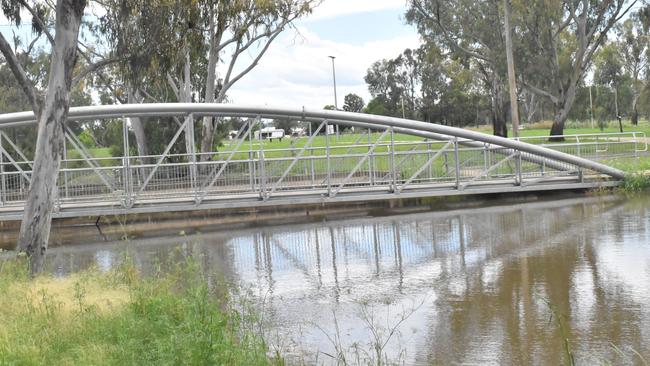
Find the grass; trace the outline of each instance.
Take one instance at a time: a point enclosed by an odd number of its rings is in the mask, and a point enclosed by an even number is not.
[[[175,264],[168,273],[159,272],[144,279],[129,263],[107,274],[92,270],[62,278],[44,276],[33,279],[28,279],[24,257],[0,261],[0,365],[120,365],[127,364],[150,365],[265,365],[282,363],[280,359],[269,359],[264,340],[249,329],[246,319],[229,304],[227,296],[209,287],[198,267],[192,263]]]

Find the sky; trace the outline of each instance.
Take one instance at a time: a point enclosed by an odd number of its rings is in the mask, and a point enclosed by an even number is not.
[[[404,15],[406,8],[406,0],[325,0],[310,16],[296,23],[296,30],[289,30],[280,35],[256,68],[232,87],[228,97],[235,103],[317,108],[334,104],[334,93],[331,55],[336,57],[335,61],[338,107],[342,108],[345,94],[354,93],[362,97],[367,104],[370,98],[364,79],[367,70],[374,61],[397,57],[404,49],[418,47],[419,38],[414,27],[405,24]]]
[[[377,60],[394,58],[407,48],[413,48],[419,46],[419,38],[414,27],[405,23],[406,0],[325,0],[311,14],[295,23],[295,29],[288,29],[275,40],[256,68],[235,84],[228,93],[230,102],[241,104],[316,108],[334,104],[334,92],[332,70],[332,61],[328,56],[336,56],[335,61],[338,107],[342,109],[345,94],[354,93],[362,97],[367,104],[370,98],[364,79],[367,69]],[[0,15],[0,30],[8,40],[12,39],[11,30],[32,38],[28,26],[18,28],[3,26],[9,22]],[[244,68],[253,55],[240,59],[239,68]],[[225,65],[221,65],[220,72],[225,73]],[[25,13],[26,24],[30,17]]]

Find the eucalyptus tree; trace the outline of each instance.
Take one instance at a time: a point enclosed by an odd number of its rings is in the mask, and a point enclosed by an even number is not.
[[[647,85],[649,63],[650,51],[650,32],[648,32],[648,27],[643,24],[644,13],[640,11],[633,14],[627,19],[616,27],[617,39],[616,44],[622,66],[625,72],[631,79],[632,98],[631,103],[631,121],[634,125],[638,124],[638,102],[643,90]]]
[[[131,94],[139,93],[139,97],[132,97],[132,101],[146,100],[159,101],[162,97],[151,93],[144,93],[150,84],[166,83],[175,101],[188,102],[222,103],[226,101],[228,90],[257,66],[276,38],[285,30],[292,27],[295,20],[310,13],[319,0],[285,0],[275,1],[241,0],[232,1],[202,0],[149,1],[139,0],[106,0],[118,10],[104,20],[104,31],[113,42],[119,53],[133,53],[123,73],[129,79]],[[203,117],[201,124],[201,158],[206,160],[213,149],[216,120],[211,117]]]
[[[416,25],[418,30],[424,41],[442,48],[444,53],[451,53],[452,59],[464,59],[466,63],[471,62],[479,72],[490,95],[493,129],[494,135],[507,136],[506,117],[506,101],[503,82],[506,71],[505,39],[503,33],[502,12],[499,7],[500,1],[495,0],[410,0],[406,17],[409,22]]]
[[[521,28],[518,33],[521,45],[525,49],[520,68],[524,85],[532,92],[550,101],[554,109],[553,123],[550,135],[563,135],[564,126],[576,97],[577,90],[592,62],[596,52],[605,42],[613,27],[641,0],[553,0],[545,1],[537,0],[513,2],[513,16],[520,19]]]
[[[621,115],[619,108],[619,88],[624,78],[624,74],[621,60],[617,44],[612,42],[604,45],[595,55],[595,62],[594,79],[597,84],[604,85],[611,88],[614,94],[615,118],[617,118]]]
[[[38,131],[33,169],[18,241],[18,250],[27,253],[30,259],[32,273],[36,274],[42,270],[48,245],[52,214],[57,188],[56,184],[65,141],[63,125],[67,117],[70,101],[70,93],[72,86],[97,69],[114,61],[106,59],[94,63],[90,62],[93,57],[83,50],[78,38],[84,12],[87,4],[86,0],[57,0],[55,5],[45,1],[30,2],[26,0],[2,1],[2,10],[6,18],[10,20],[14,26],[21,26],[21,12],[26,11],[31,15],[34,34],[38,36],[44,35],[48,41],[51,52],[47,82],[42,84],[30,79],[19,59],[16,49],[0,33],[0,51],[26,97],[38,123]],[[87,66],[81,70],[75,70],[78,55],[82,55],[88,62]]]
[[[350,112],[360,113],[363,109],[365,105],[363,98],[353,93],[349,93],[344,97],[344,101],[343,110]]]

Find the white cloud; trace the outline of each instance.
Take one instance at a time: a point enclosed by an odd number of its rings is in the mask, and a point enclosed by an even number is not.
[[[324,0],[322,4],[316,7],[312,15],[305,19],[306,22],[345,15],[378,11],[392,9],[404,9],[406,4],[406,0],[328,0]]]
[[[283,106],[320,108],[327,104],[333,104],[332,65],[328,55],[335,55],[338,106],[342,108],[344,96],[349,93],[355,93],[363,97],[366,103],[370,97],[363,79],[369,66],[378,59],[395,57],[407,47],[417,47],[419,41],[416,34],[389,39],[366,42],[360,45],[354,45],[322,39],[302,26],[299,31],[305,39],[297,41],[292,33],[283,34],[272,46],[256,68],[233,86],[229,93],[230,98],[236,103],[279,105]]]

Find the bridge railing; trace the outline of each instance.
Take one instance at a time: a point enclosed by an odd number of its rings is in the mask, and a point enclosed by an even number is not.
[[[485,144],[480,147],[464,146],[462,141],[398,141],[385,131],[374,135],[371,143],[355,144],[337,144],[334,137],[329,137],[332,146],[281,148],[268,148],[270,144],[258,141],[254,147],[233,151],[224,150],[203,155],[179,154],[92,158],[88,159],[70,158],[63,160],[58,182],[58,204],[64,206],[69,203],[93,202],[124,207],[159,200],[193,200],[199,204],[205,200],[238,197],[256,197],[265,201],[273,196],[304,192],[317,193],[327,197],[335,197],[342,193],[363,189],[401,192],[436,186],[463,190],[474,185],[488,184],[492,181],[505,179],[517,184],[538,183],[548,178],[584,174],[583,170],[572,164],[560,163],[550,166],[538,161],[530,154]],[[2,161],[2,185],[1,203],[5,205],[18,204],[25,200],[31,174],[32,161]],[[585,152],[593,142],[565,143],[564,152],[574,148]]]
[[[563,135],[563,142],[554,142],[550,136],[528,136],[519,138],[520,141],[536,144],[552,149],[596,161],[616,158],[619,157],[632,157],[644,155],[648,152],[648,146],[646,134],[643,132],[621,132],[617,133],[581,134]]]
[[[414,195],[485,188],[554,184],[561,181],[584,182],[584,177],[613,177],[619,179],[624,175],[619,170],[578,157],[596,159],[641,153],[648,150],[644,135],[568,135],[562,144],[548,141],[532,141],[533,138],[522,138],[519,142],[461,129],[407,120],[334,111],[289,110],[274,108],[203,104],[118,105],[70,109],[70,117],[82,122],[116,118],[122,125],[123,156],[94,157],[89,148],[64,124],[66,141],[58,182],[57,208],[76,207],[118,207],[130,209],[135,206],[182,204],[198,206],[207,201],[267,202],[269,199],[295,200],[307,197],[310,203],[329,199],[372,199],[389,195]],[[11,137],[10,129],[34,126],[33,116],[29,113],[0,115],[0,206],[21,207],[27,195],[33,162]],[[130,131],[129,116],[172,117],[184,120],[162,153],[134,157],[135,143],[129,140]],[[248,117],[235,138],[217,151],[202,154],[195,151],[194,134],[187,132],[195,117],[204,115]],[[253,131],[261,124],[263,118],[287,117],[318,125],[312,135],[292,139],[290,144],[255,139]],[[333,122],[357,128],[357,134],[339,138],[324,133]],[[171,153],[174,146],[185,153]],[[538,146],[520,142],[529,139]],[[187,133],[185,145],[179,137]]]

